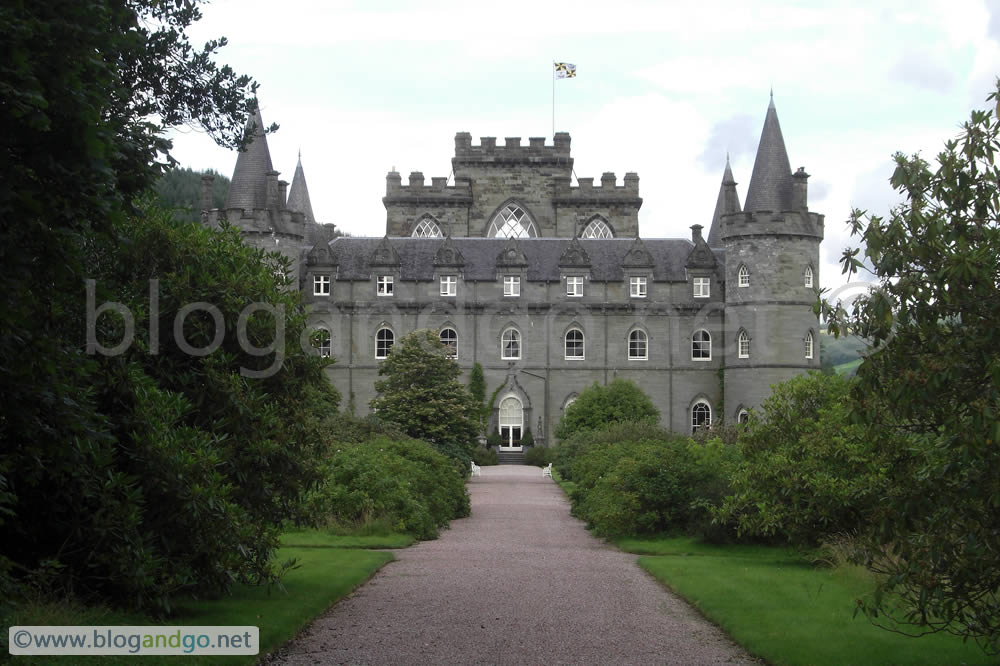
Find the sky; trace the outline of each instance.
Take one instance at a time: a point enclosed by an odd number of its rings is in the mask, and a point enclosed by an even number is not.
[[[845,224],[853,207],[884,215],[900,200],[889,184],[893,152],[917,153],[932,162],[946,140],[955,138],[971,110],[984,108],[1000,69],[1000,0],[968,0],[838,3],[580,1],[548,3],[537,0],[508,0],[504,3],[215,0],[202,8],[203,18],[188,31],[196,44],[225,35],[229,42],[216,58],[258,81],[263,121],[281,126],[268,140],[273,166],[290,182],[299,150],[317,221],[333,223],[351,235],[380,236],[385,233],[385,174],[395,167],[406,183],[410,171],[421,171],[426,178],[450,175],[455,132],[468,131],[477,145],[480,137],[545,137],[551,145],[553,130],[553,60],[576,64],[577,78],[555,81],[555,130],[571,133],[575,174],[600,181],[601,173],[636,171],[640,177],[640,236],[647,238],[690,238],[692,224],[710,225],[727,153],[744,202],[771,89],[793,171],[803,165],[809,174],[809,209],[825,215],[826,238],[821,247],[820,286],[835,290],[846,283],[837,262],[845,246],[854,246]],[[195,127],[172,131],[173,155],[183,166],[232,174],[237,153],[219,148]]]

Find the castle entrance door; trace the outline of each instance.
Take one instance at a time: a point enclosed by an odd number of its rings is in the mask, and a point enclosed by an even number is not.
[[[499,411],[499,426],[502,442],[499,448],[503,451],[522,451],[521,438],[523,426],[523,409],[521,401],[516,396],[508,396],[501,401]]]

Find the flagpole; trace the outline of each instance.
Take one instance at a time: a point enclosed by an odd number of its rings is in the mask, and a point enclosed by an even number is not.
[[[556,78],[555,73],[555,61],[552,61],[551,73],[552,81],[552,131],[553,139],[555,132],[555,82]]]

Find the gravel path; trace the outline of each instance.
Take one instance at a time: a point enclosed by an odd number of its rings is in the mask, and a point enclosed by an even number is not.
[[[397,558],[352,595],[338,603],[277,655],[276,663],[309,664],[758,664],[719,630],[635,565],[636,556],[620,552],[590,535],[581,522],[569,516],[569,504],[556,484],[542,477],[539,468],[524,466],[482,467],[482,475],[469,481],[473,515],[457,521],[438,539],[396,552]]]

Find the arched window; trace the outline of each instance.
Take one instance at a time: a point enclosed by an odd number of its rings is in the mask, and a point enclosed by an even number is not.
[[[503,331],[501,342],[502,359],[516,360],[521,358],[521,337],[519,331],[514,328],[508,328]]]
[[[569,396],[565,401],[562,410],[564,414],[568,408],[576,401],[578,396],[574,393]]]
[[[448,356],[450,358],[457,358],[457,333],[453,328],[447,327],[441,330],[439,335],[441,343],[449,349]]]
[[[699,329],[692,336],[692,345],[691,356],[692,360],[711,360],[712,355],[711,342],[711,337],[707,330]]]
[[[750,337],[745,330],[740,330],[738,337],[738,357],[742,359],[749,358],[750,354]]]
[[[749,270],[745,264],[739,266],[738,273],[738,279],[737,283],[739,288],[745,288],[750,286],[750,274]]]
[[[507,396],[500,402],[498,419],[502,442],[501,447],[519,447],[523,425],[523,409],[521,401],[516,396]]]
[[[330,331],[325,328],[318,328],[311,334],[310,341],[312,345],[318,352],[321,357],[326,358],[330,358],[332,354],[331,351],[331,336]]]
[[[443,236],[439,226],[433,217],[425,216],[417,222],[412,233],[412,237],[421,237],[438,238]]]
[[[581,238],[588,239],[609,239],[614,238],[614,234],[606,222],[600,218],[593,218],[587,225],[581,234]]]
[[[808,288],[812,288],[814,280],[813,279],[813,270],[811,266],[807,266],[804,271],[804,286]]]
[[[565,337],[565,358],[568,360],[581,360],[585,358],[585,350],[584,335],[582,331],[574,328],[566,332]]]
[[[692,434],[700,428],[710,428],[712,422],[711,407],[706,400],[699,400],[691,407],[691,428]]]
[[[804,340],[804,350],[806,359],[813,359],[814,355],[814,337],[812,331],[807,333],[807,334]]]
[[[533,220],[520,206],[512,202],[507,204],[497,212],[490,225],[487,233],[487,237],[518,238],[537,237],[537,229]]]
[[[644,330],[637,329],[629,332],[628,345],[628,360],[646,360],[648,357],[648,337]]]
[[[394,343],[394,333],[390,329],[383,327],[378,330],[376,336],[376,359],[383,359],[388,357]]]
[[[738,410],[736,417],[737,423],[741,424],[745,424],[749,422],[749,412],[746,408],[742,408]]]

